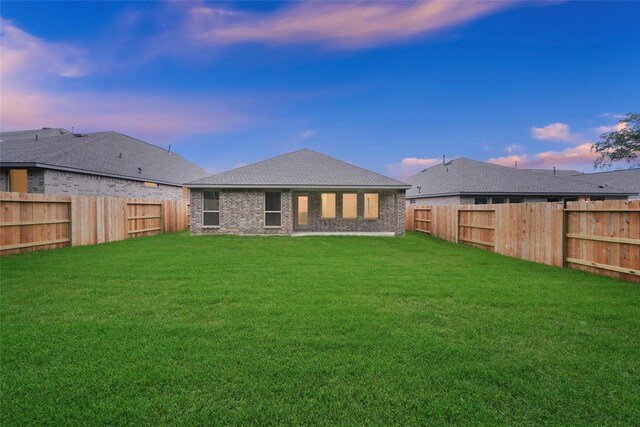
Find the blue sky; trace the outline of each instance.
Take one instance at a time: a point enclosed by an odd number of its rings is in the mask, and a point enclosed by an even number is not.
[[[42,2],[2,2],[0,126],[5,130],[60,126],[80,132],[116,130],[171,149],[215,173],[303,147],[304,146],[400,179],[446,158],[465,157],[524,167],[553,167],[592,170],[593,154],[588,151],[600,132],[613,128],[622,113],[640,110],[640,2],[406,2]]]

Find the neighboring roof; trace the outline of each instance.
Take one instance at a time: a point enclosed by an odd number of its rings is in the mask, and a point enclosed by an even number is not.
[[[185,184],[189,187],[212,188],[271,188],[275,187],[290,188],[346,188],[381,189],[408,189],[410,185],[382,175],[307,149],[303,149],[215,175]]]
[[[581,174],[582,172],[575,170],[567,170],[555,169],[557,170],[549,169],[521,169],[523,170],[550,175],[565,177]]]
[[[461,195],[565,195],[616,195],[625,196],[631,194],[629,191],[606,188],[600,188],[596,185],[568,178],[508,167],[464,158],[460,158],[443,164],[436,165],[406,179],[413,187],[407,191],[407,198],[416,198]]]
[[[623,190],[637,194],[640,193],[640,168],[631,169],[593,173],[575,175],[569,178],[584,182],[586,182],[608,188],[614,188]]]
[[[66,133],[62,135],[24,139],[9,140],[0,142],[0,167],[37,167],[129,179],[140,181],[148,181],[181,186],[183,182],[189,181],[206,176],[208,172],[178,155],[156,146],[116,132],[110,131],[85,134]]]
[[[49,128],[45,127],[45,128],[29,130],[14,131],[0,132],[0,141],[10,141],[26,139],[32,139],[55,136],[63,135],[72,133],[67,130],[62,128]]]

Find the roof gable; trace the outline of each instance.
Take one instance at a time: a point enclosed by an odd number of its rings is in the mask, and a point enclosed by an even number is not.
[[[317,188],[329,187],[387,188],[402,189],[409,188],[409,185],[369,170],[364,169],[308,149],[304,149],[279,156],[191,182],[186,185],[190,187],[249,188],[281,187],[294,188],[313,187]]]

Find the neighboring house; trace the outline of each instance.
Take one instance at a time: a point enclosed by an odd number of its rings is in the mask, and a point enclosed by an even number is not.
[[[407,199],[412,204],[430,205],[439,204],[487,204],[535,202],[548,202],[586,200],[625,199],[633,193],[629,190],[604,187],[557,174],[543,173],[539,170],[517,169],[464,158],[461,158],[431,167],[406,179],[413,187],[407,191]]]
[[[40,130],[35,130],[0,133],[0,191],[9,191],[50,194],[67,194],[165,199],[179,199],[188,197],[188,191],[181,183],[208,176],[206,171],[176,154],[156,146],[113,131],[84,134],[75,134],[62,129],[45,128]]]
[[[191,189],[191,219],[190,229],[193,234],[243,234],[250,235],[273,234],[280,235],[303,234],[352,234],[403,235],[405,226],[405,191],[410,185],[307,149],[304,149],[185,184]]]
[[[614,188],[630,192],[635,194],[630,195],[629,199],[640,199],[640,168],[636,168],[632,169],[620,170],[613,171],[593,173],[573,175],[570,178],[578,180],[582,182],[586,182],[606,188]]]

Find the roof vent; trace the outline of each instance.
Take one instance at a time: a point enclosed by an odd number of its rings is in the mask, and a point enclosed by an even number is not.
[[[140,166],[138,169],[138,173],[141,174],[142,174],[142,169]]]
[[[86,134],[78,133],[76,133],[72,134],[76,137],[82,137],[86,136]]]

